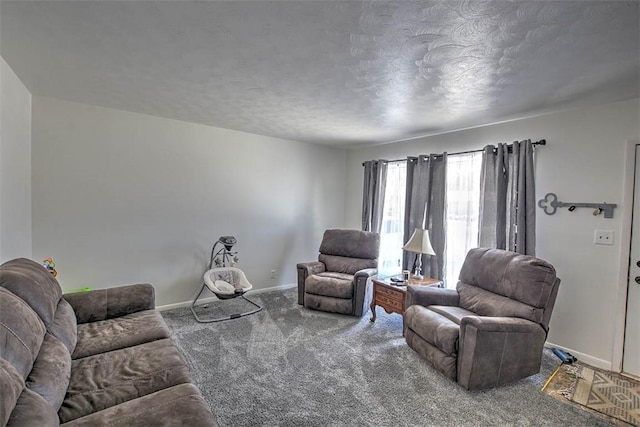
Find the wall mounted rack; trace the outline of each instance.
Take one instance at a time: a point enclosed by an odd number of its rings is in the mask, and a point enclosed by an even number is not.
[[[547,193],[544,198],[538,201],[538,206],[543,209],[544,213],[548,215],[556,214],[557,208],[566,207],[571,212],[580,207],[593,208],[593,215],[596,216],[604,212],[604,218],[614,218],[614,210],[617,206],[616,204],[602,203],[565,202],[559,201],[557,195],[553,193]]]

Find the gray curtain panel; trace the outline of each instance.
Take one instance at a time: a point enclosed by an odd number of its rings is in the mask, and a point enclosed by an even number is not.
[[[484,147],[481,172],[479,242],[479,246],[503,249],[535,256],[535,193],[533,151],[533,146],[530,140],[519,142],[514,142],[510,153],[507,144],[500,144],[496,147],[491,145]]]
[[[372,231],[380,233],[381,229],[386,185],[388,162],[385,160],[374,160],[364,162],[363,202],[362,213],[362,231]]]
[[[445,218],[446,194],[446,166],[447,152],[439,155],[434,154],[407,158],[407,167],[404,242],[408,241],[415,228],[428,228],[431,243],[436,255],[432,256],[422,255],[423,276],[444,280],[445,244],[446,229]],[[418,254],[404,251],[403,256],[403,269],[412,270]]]

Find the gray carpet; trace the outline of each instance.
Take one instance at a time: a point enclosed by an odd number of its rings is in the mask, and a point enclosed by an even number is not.
[[[250,316],[219,323],[198,324],[187,307],[162,313],[185,356],[194,378],[221,426],[604,426],[613,425],[599,417],[540,392],[542,385],[560,362],[550,352],[546,352],[541,373],[510,385],[487,391],[467,392],[437,372],[407,346],[402,336],[402,318],[398,315],[388,315],[379,307],[377,321],[372,325],[368,315],[358,318],[308,310],[298,305],[296,290],[261,293],[249,297],[265,306],[262,312]],[[239,299],[213,303],[217,305],[248,304]]]

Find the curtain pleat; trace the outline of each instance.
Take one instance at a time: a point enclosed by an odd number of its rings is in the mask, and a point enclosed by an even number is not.
[[[504,143],[497,146],[489,145],[484,148],[482,156],[480,191],[480,200],[479,245],[483,247],[506,248],[507,198],[508,177],[506,168],[507,162],[508,148]]]
[[[517,228],[517,235],[515,241],[515,247],[521,249],[519,252],[526,254],[535,256],[536,236],[535,230],[536,216],[535,184],[534,175],[534,159],[533,146],[530,140],[520,142],[519,147],[520,154],[519,159],[518,189]]]
[[[531,141],[513,142],[511,153],[506,144],[500,144],[496,147],[489,145],[484,148],[481,171],[479,242],[480,247],[490,247],[508,250],[530,255],[535,255],[535,193],[533,155],[533,147]]]
[[[423,275],[434,278],[444,279],[445,249],[445,238],[446,234],[445,221],[446,191],[446,166],[447,152],[440,155],[432,154],[427,156],[411,157],[407,158],[407,166],[404,242],[408,241],[415,228],[428,228],[431,243],[436,255],[432,256],[422,255],[423,269]],[[403,268],[412,270],[417,254],[404,251]]]
[[[384,160],[373,160],[364,162],[363,200],[362,215],[362,230],[379,232],[381,231],[385,194],[388,162]]]

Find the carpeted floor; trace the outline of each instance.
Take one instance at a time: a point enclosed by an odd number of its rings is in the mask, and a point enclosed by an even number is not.
[[[288,290],[251,295],[252,299],[264,305],[263,311],[250,316],[219,323],[198,324],[187,307],[162,313],[171,329],[173,337],[181,347],[194,378],[221,426],[526,426],[605,426],[613,425],[598,416],[562,402],[539,391],[547,378],[558,365],[558,360],[549,352],[545,354],[541,373],[510,385],[486,391],[468,392],[438,373],[407,346],[402,336],[402,318],[398,315],[388,315],[379,307],[377,321],[372,325],[369,313],[361,318],[307,310],[297,304],[297,290]],[[241,303],[241,299],[224,302],[230,304]]]

